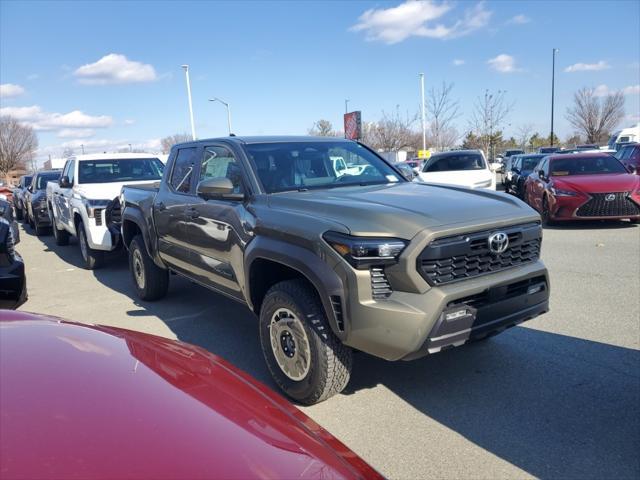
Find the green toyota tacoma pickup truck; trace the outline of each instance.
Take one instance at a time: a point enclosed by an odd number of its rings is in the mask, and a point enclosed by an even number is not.
[[[517,198],[487,190],[408,182],[400,171],[361,143],[333,138],[293,137],[231,137],[178,144],[172,150],[160,185],[126,186],[108,211],[111,224],[119,226],[128,252],[134,287],[142,300],[156,300],[167,294],[170,271],[183,276],[210,289],[246,304],[259,318],[259,334],[264,357],[274,380],[289,397],[303,404],[314,404],[339,392],[348,384],[354,349],[389,360],[410,360],[489,336],[548,311],[549,276],[540,256],[542,233],[539,215]],[[341,158],[349,168],[335,169]]]

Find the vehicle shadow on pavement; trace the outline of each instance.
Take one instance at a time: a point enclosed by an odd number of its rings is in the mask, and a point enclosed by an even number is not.
[[[640,418],[636,415],[640,398],[640,351],[522,327],[517,327],[487,341],[457,348],[411,362],[389,362],[363,354],[355,354],[353,376],[343,395],[351,395],[359,391],[382,385],[420,412],[486,450],[536,477],[571,478],[637,478],[640,471]],[[256,318],[246,307],[178,276],[171,276],[168,297],[157,302],[143,302],[138,300],[133,289],[126,256],[121,252],[113,254],[108,265],[92,272],[96,279],[109,288],[132,299],[135,307],[125,313],[132,318],[158,317],[180,340],[194,344],[224,358],[276,391],[261,354]],[[72,265],[81,266],[78,246],[57,247],[51,235],[39,238],[52,251]]]
[[[382,384],[419,411],[490,452],[538,478],[637,478],[640,471],[640,418],[637,414],[640,401],[640,351],[517,326],[485,342],[464,346],[411,362],[388,362],[366,355],[358,356],[351,381],[344,394]]]

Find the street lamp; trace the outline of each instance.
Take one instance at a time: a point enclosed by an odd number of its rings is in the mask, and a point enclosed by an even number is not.
[[[348,113],[348,104],[350,100],[349,99],[345,99],[345,114]]]
[[[196,141],[196,137],[194,121],[192,103],[192,99],[190,82],[189,73],[189,65],[185,64],[181,66],[185,72],[186,83],[187,87],[188,99],[189,110],[192,135],[192,139]]]
[[[213,102],[217,101],[221,103],[226,107],[227,111],[228,132],[230,136],[232,134],[231,119],[230,107],[228,103],[216,97],[213,98],[208,101]]]
[[[422,132],[422,148],[424,152],[426,149],[426,122],[425,105],[424,82],[424,73],[419,73],[421,94],[421,110]]]
[[[559,52],[559,49],[553,47],[552,62],[552,81],[551,104],[551,123],[550,146],[554,146],[554,101],[555,79],[555,57],[557,52]]]
[[[130,151],[131,153],[132,151],[132,144],[130,143],[128,144]]]

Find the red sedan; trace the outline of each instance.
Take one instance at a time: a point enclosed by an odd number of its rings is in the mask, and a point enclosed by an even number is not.
[[[282,398],[217,356],[195,346],[146,334],[114,328],[83,325],[26,313],[2,311],[0,317],[0,402],[2,408],[0,427],[0,475],[3,479],[18,478],[112,479],[131,478],[165,479],[228,478],[372,478],[383,478],[353,452]]]
[[[635,223],[640,222],[640,177],[629,173],[619,161],[610,154],[592,153],[566,154],[553,155],[543,158],[534,171],[528,178],[525,184],[525,200],[534,208],[540,212],[544,222],[572,220],[617,220],[628,219]]]

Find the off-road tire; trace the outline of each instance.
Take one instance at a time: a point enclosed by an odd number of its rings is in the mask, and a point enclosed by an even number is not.
[[[36,236],[40,236],[44,235],[47,231],[48,227],[40,226],[37,220],[34,220],[34,229]]]
[[[341,342],[332,331],[317,293],[309,283],[301,279],[284,281],[272,286],[267,293],[261,306],[259,326],[261,346],[267,365],[274,380],[287,396],[304,405],[311,405],[322,401],[342,391],[348,383],[352,366],[352,350]],[[278,310],[284,308],[290,310],[301,320],[310,345],[310,361],[309,370],[305,377],[298,381],[293,380],[286,375],[278,364],[273,352],[270,340],[270,326],[271,320]]]
[[[169,270],[157,266],[148,254],[145,246],[143,236],[137,235],[132,240],[129,247],[129,266],[134,287],[139,298],[145,301],[153,301],[163,298],[167,294],[169,283]],[[136,268],[142,268],[144,281],[140,284],[136,277]]]
[[[548,202],[546,195],[543,198],[541,217],[543,227],[544,226],[553,226],[554,222],[550,219],[550,214]]]
[[[94,270],[100,268],[104,261],[104,252],[92,249],[89,245],[87,240],[85,228],[82,221],[79,221],[77,225],[78,242],[79,242],[83,264],[83,268],[90,270]],[[85,242],[86,251],[83,253],[82,242]]]

